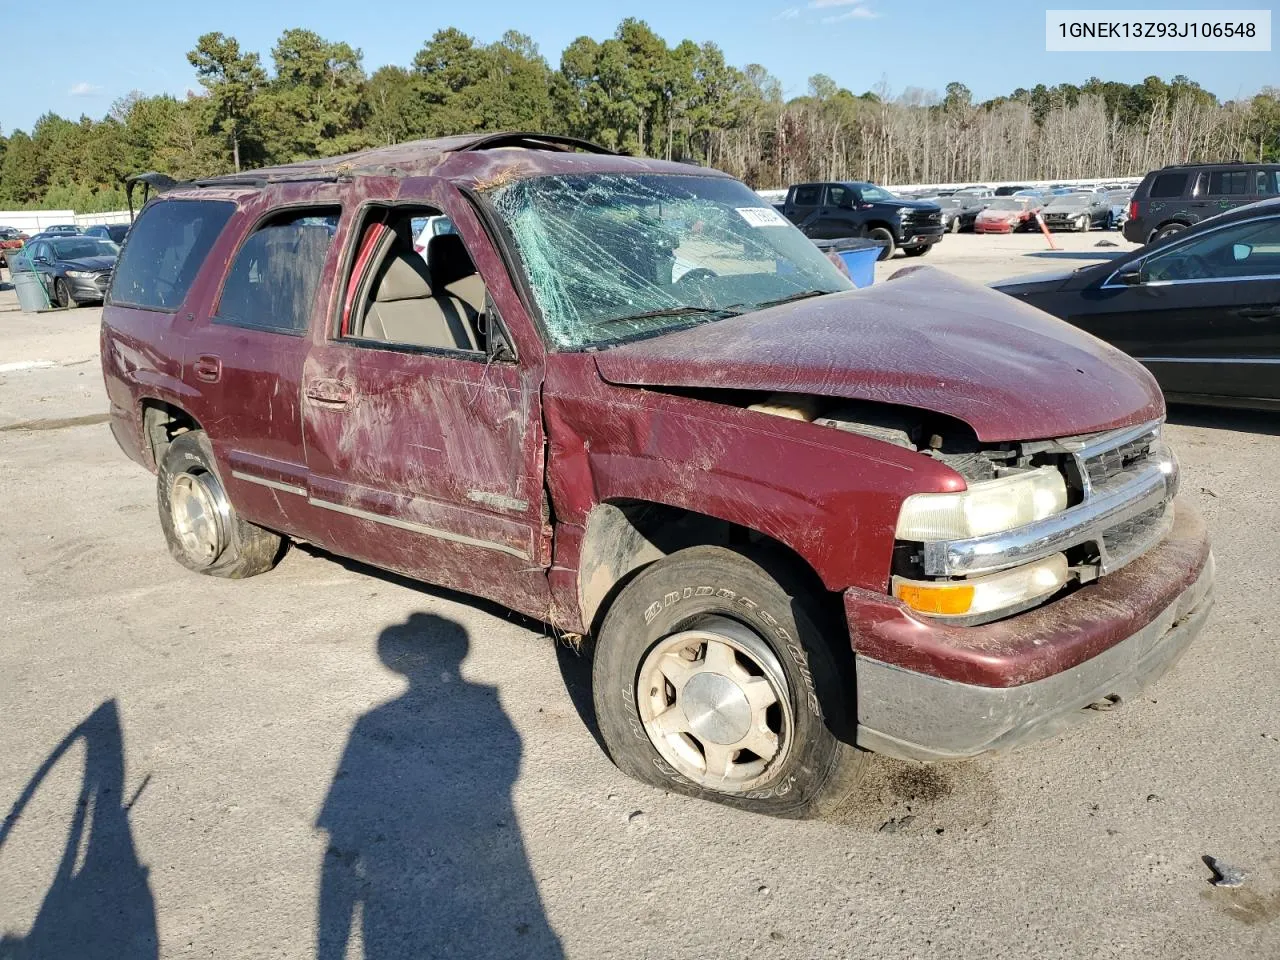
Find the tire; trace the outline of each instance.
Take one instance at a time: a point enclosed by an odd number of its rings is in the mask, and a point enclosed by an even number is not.
[[[1089,215],[1085,214],[1077,218],[1076,225],[1079,232],[1088,232],[1091,227],[1091,220]]]
[[[961,230],[960,218],[958,217],[953,218],[949,225],[949,232],[953,234],[958,234]]]
[[[852,657],[842,666],[818,629],[821,622],[803,589],[784,587],[759,561],[725,548],[702,545],[672,553],[642,570],[617,595],[599,631],[593,662],[593,697],[601,734],[609,756],[624,773],[656,787],[766,815],[794,818],[824,816],[845,808],[864,766],[865,754],[852,745],[854,726]],[[671,717],[671,732],[663,733],[659,717]]]
[[[211,446],[205,432],[196,430],[181,434],[173,439],[159,465],[157,473],[157,498],[160,522],[171,554],[181,565],[199,573],[233,579],[244,578],[265,572],[276,564],[284,552],[285,542],[281,536],[244,520],[230,503],[216,468]]]
[[[54,281],[54,298],[59,308],[68,308],[77,307],[78,303],[71,297],[65,281],[58,277]]]
[[[903,248],[903,252],[906,257],[920,257],[925,255],[931,250],[932,246],[931,244],[912,248]]]
[[[892,232],[884,227],[873,227],[868,230],[866,236],[870,239],[880,241],[886,244],[878,257],[878,261],[885,261],[891,259],[896,251],[896,243]]]
[[[1171,236],[1186,229],[1185,225],[1177,223],[1173,223],[1160,228],[1155,232],[1151,239],[1152,242],[1163,239],[1166,237]]]

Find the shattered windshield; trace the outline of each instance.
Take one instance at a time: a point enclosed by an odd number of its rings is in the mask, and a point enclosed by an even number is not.
[[[744,184],[733,180],[701,176],[596,174],[538,177],[493,188],[486,196],[509,231],[552,340],[562,348],[599,346],[741,314],[787,300],[852,289],[852,283],[800,231]]]

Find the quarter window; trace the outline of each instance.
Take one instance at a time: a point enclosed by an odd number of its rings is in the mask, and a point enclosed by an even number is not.
[[[235,204],[225,201],[175,200],[158,201],[145,208],[129,232],[128,243],[121,253],[114,269],[109,297],[110,303],[169,312],[176,311],[185,298],[210,249],[235,210]]]
[[[215,322],[298,335],[307,330],[321,274],[341,212],[334,207],[318,210],[295,211],[273,219],[257,229],[242,245],[233,262],[224,285],[216,315]]]
[[[1154,179],[1149,196],[1153,198],[1166,198],[1181,197],[1185,188],[1187,178],[1186,174],[1161,174]]]

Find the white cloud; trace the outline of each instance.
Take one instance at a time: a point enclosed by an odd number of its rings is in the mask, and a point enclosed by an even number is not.
[[[807,6],[811,9],[820,9],[845,6],[862,6],[866,0],[809,0]]]
[[[798,18],[800,15],[800,10],[796,7],[792,7],[783,10],[773,17],[774,20],[789,20]]]
[[[102,87],[85,82],[78,82],[71,87],[67,92],[68,96],[81,97],[85,97],[96,96],[102,92]]]
[[[829,24],[856,19],[873,19],[878,17],[878,14],[865,7],[856,7],[838,15],[823,17],[821,22]]]

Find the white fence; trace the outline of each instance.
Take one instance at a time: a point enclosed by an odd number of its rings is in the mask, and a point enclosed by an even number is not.
[[[1143,179],[1140,175],[1120,177],[1100,177],[1081,179],[1033,180],[1000,182],[999,181],[955,183],[907,184],[885,185],[884,188],[895,193],[911,193],[921,195],[940,190],[955,190],[970,186],[983,186],[995,189],[1008,186],[1013,186],[1046,189],[1051,185],[1090,187],[1102,184],[1123,183],[1135,186]],[[789,188],[776,188],[755,191],[763,198],[772,203],[777,203],[785,200]]]
[[[128,210],[94,214],[77,214],[72,210],[6,211],[0,210],[0,226],[13,227],[28,234],[34,234],[54,225],[73,223],[82,227],[98,224],[130,223],[130,216]]]

